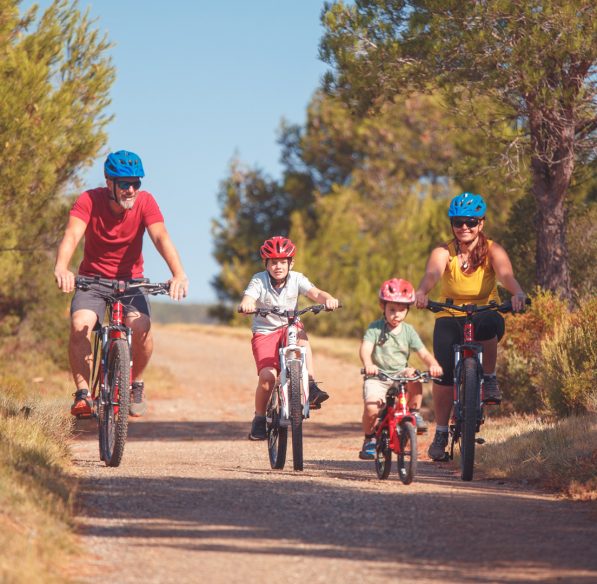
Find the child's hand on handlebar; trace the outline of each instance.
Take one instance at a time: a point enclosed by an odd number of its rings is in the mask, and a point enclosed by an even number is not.
[[[433,365],[429,366],[429,372],[432,378],[433,377],[438,378],[442,377],[443,373],[443,371],[442,367],[438,364],[437,365]]]
[[[338,308],[340,304],[339,300],[335,298],[331,297],[333,298],[327,298],[324,303],[326,310],[332,311]]]
[[[379,371],[378,367],[374,365],[364,366],[364,371],[366,376],[374,376],[378,375]]]
[[[239,305],[238,304],[237,311],[240,313],[251,313],[255,312],[256,308],[256,304],[254,299],[250,299],[250,300],[243,299]]]

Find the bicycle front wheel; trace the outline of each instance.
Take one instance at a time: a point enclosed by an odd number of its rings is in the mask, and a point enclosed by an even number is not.
[[[475,446],[475,439],[477,423],[477,412],[478,398],[480,390],[478,370],[478,363],[476,359],[469,357],[464,360],[461,379],[461,388],[460,392],[462,413],[461,435],[460,439],[461,471],[461,479],[464,481],[472,481],[474,470]]]
[[[400,437],[400,452],[397,459],[399,477],[403,484],[410,484],[415,477],[417,464],[417,432],[414,426],[411,422],[406,421],[401,424],[400,428],[401,432]]]
[[[274,394],[269,402],[267,412],[267,418],[272,420],[268,424],[268,450],[271,469],[283,469],[285,465],[287,448],[287,439],[288,429],[286,426],[282,427],[280,423],[279,399]],[[273,390],[278,393],[278,386]]]
[[[120,464],[124,451],[128,428],[128,420],[130,400],[130,350],[126,339],[115,339],[108,350],[106,385],[100,397],[99,414],[99,436],[100,444],[103,448],[103,460],[107,466],[116,467]]]
[[[293,462],[293,467],[295,471],[303,471],[303,435],[302,431],[303,409],[301,402],[301,370],[299,361],[294,360],[289,362],[289,391],[290,411],[292,434]]]
[[[381,432],[380,436],[376,444],[375,465],[377,475],[379,479],[385,480],[389,476],[391,468],[391,450],[389,442],[389,433],[387,428],[384,428]]]

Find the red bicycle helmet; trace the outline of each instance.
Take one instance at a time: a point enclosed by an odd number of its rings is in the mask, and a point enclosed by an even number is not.
[[[274,236],[264,242],[260,249],[261,258],[265,260],[270,259],[281,259],[294,257],[297,249],[290,239],[280,236]]]
[[[413,304],[415,301],[415,291],[413,286],[408,280],[393,278],[392,279],[385,281],[380,288],[379,295],[380,300],[387,302],[393,302],[409,304]]]

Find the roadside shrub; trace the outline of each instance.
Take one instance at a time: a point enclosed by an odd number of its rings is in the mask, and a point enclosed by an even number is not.
[[[546,392],[542,384],[543,361],[541,354],[541,342],[552,334],[556,324],[568,318],[568,308],[566,303],[550,292],[537,291],[533,296],[531,306],[521,315],[506,315],[506,334],[500,345],[498,366],[500,382],[506,402],[504,408],[520,412],[534,412],[548,408]]]
[[[577,310],[557,325],[552,336],[545,338],[541,344],[541,355],[543,362],[541,379],[551,409],[560,415],[578,414],[588,412],[597,412],[597,297],[582,302]]]

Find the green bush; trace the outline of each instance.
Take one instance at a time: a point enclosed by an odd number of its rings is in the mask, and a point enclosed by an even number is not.
[[[501,343],[501,349],[498,354],[498,369],[507,409],[519,412],[533,412],[547,409],[547,397],[541,381],[543,366],[541,354],[541,341],[552,334],[555,324],[565,319],[568,314],[568,306],[551,292],[537,291],[533,296],[531,305],[524,314],[506,316],[506,334]]]
[[[541,379],[547,393],[548,403],[554,412],[561,415],[577,414],[588,412],[597,412],[597,298],[591,298],[581,303],[577,311],[557,324],[552,336],[546,338],[541,344],[541,355],[543,362]]]

